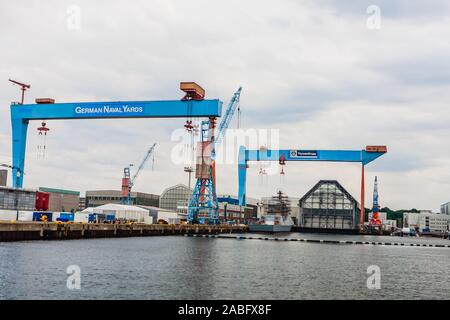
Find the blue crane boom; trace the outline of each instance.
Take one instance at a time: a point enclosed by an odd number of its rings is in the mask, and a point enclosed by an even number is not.
[[[156,145],[156,143],[154,143],[148,150],[144,158],[140,164],[137,170],[131,179],[130,178],[130,167],[128,167],[124,168],[124,176],[122,180],[122,203],[130,205],[131,203],[131,190],[134,185],[137,178],[148,160],[153,153]]]
[[[148,150],[145,156],[133,177],[130,182],[131,186],[133,186],[135,182],[135,181],[144,167],[146,163],[152,154],[153,154],[156,143],[154,143]]]
[[[242,87],[240,87],[234,94],[229,103],[224,116],[223,117],[221,122],[218,127],[218,129],[215,141],[215,146],[219,146],[223,139],[235,112],[236,109],[239,103],[241,91],[242,91]]]

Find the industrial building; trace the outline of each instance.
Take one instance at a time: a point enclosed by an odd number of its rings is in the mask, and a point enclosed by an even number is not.
[[[177,185],[167,188],[163,191],[159,199],[159,205],[154,205],[154,206],[176,212],[187,213],[189,200],[194,190],[183,184],[177,184]]]
[[[68,212],[72,211],[74,212],[78,210],[80,193],[79,191],[66,190],[62,189],[49,188],[45,187],[40,187],[39,191],[48,193],[50,194],[48,210],[54,212]]]
[[[441,214],[443,214],[450,215],[450,202],[448,202],[442,205],[441,206]]]
[[[357,228],[359,221],[359,204],[351,194],[336,180],[320,180],[317,184],[302,197],[299,201],[300,214],[299,219],[299,226],[312,231],[353,230]]]
[[[86,207],[86,198],[84,197],[80,197],[79,200],[78,211],[83,211]]]
[[[411,228],[419,231],[420,232],[443,233],[449,230],[450,215],[444,214],[432,213],[428,211],[422,211],[418,213],[416,212],[405,212],[403,215],[403,227],[407,228]]]
[[[31,211],[35,210],[36,198],[36,190],[22,189],[6,187],[0,186],[0,209],[9,210],[27,210]]]
[[[85,202],[85,207],[95,207],[111,203],[120,204],[122,203],[123,197],[120,190],[94,190],[92,191],[86,191]],[[131,191],[131,205],[153,206],[158,207],[159,203],[159,195]]]

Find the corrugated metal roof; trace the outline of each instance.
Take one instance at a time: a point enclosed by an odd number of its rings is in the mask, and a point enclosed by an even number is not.
[[[40,186],[39,191],[46,192],[56,193],[67,194],[80,196],[80,192],[78,191],[67,190],[54,188],[42,187],[41,188]]]
[[[16,188],[5,186],[0,186],[0,189],[14,191],[16,190],[20,192],[32,192],[34,193],[38,190],[32,189]]]

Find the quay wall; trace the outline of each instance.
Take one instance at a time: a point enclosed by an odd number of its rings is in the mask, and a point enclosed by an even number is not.
[[[180,235],[232,233],[240,233],[247,232],[247,226],[242,226],[220,225],[216,226],[210,225],[188,225],[138,224],[93,224],[77,223],[13,222],[0,222],[0,241],[48,240],[82,239],[97,238],[111,238],[130,237]]]

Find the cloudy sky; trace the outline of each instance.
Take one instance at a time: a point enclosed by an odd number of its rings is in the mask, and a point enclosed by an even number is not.
[[[446,1],[302,1],[189,1],[175,0],[117,1],[17,1],[0,3],[0,37],[2,44],[0,64],[0,103],[0,162],[11,163],[11,135],[9,104],[19,98],[19,89],[6,81],[11,78],[32,84],[25,101],[30,103],[37,97],[53,97],[59,102],[178,99],[182,96],[178,88],[180,81],[196,81],[206,89],[208,98],[219,98],[226,103],[237,88],[243,86],[241,101],[243,129],[278,129],[280,148],[329,149],[361,149],[368,145],[387,145],[389,153],[367,166],[367,198],[371,196],[374,175],[379,176],[381,205],[397,209],[404,208],[439,209],[439,205],[450,200],[450,59],[450,4]],[[159,194],[166,187],[188,181],[182,164],[173,163],[172,152],[179,142],[172,140],[173,132],[183,127],[185,119],[131,119],[119,120],[49,121],[50,132],[46,142],[48,148],[45,159],[38,159],[37,147],[42,142],[37,133],[38,122],[30,123],[27,149],[25,187],[34,188],[44,186],[78,190],[119,189],[123,167],[129,163],[139,163],[149,145],[158,142],[154,171],[149,164],[136,183],[134,190]],[[320,179],[338,179],[355,197],[359,198],[360,168],[357,164],[287,163],[284,181],[276,174],[263,179],[258,173],[261,164],[250,164],[247,196],[254,197],[273,195],[279,187],[291,196],[300,197]],[[237,194],[237,164],[218,165],[218,193]],[[380,20],[375,12],[370,4],[380,8]]]

